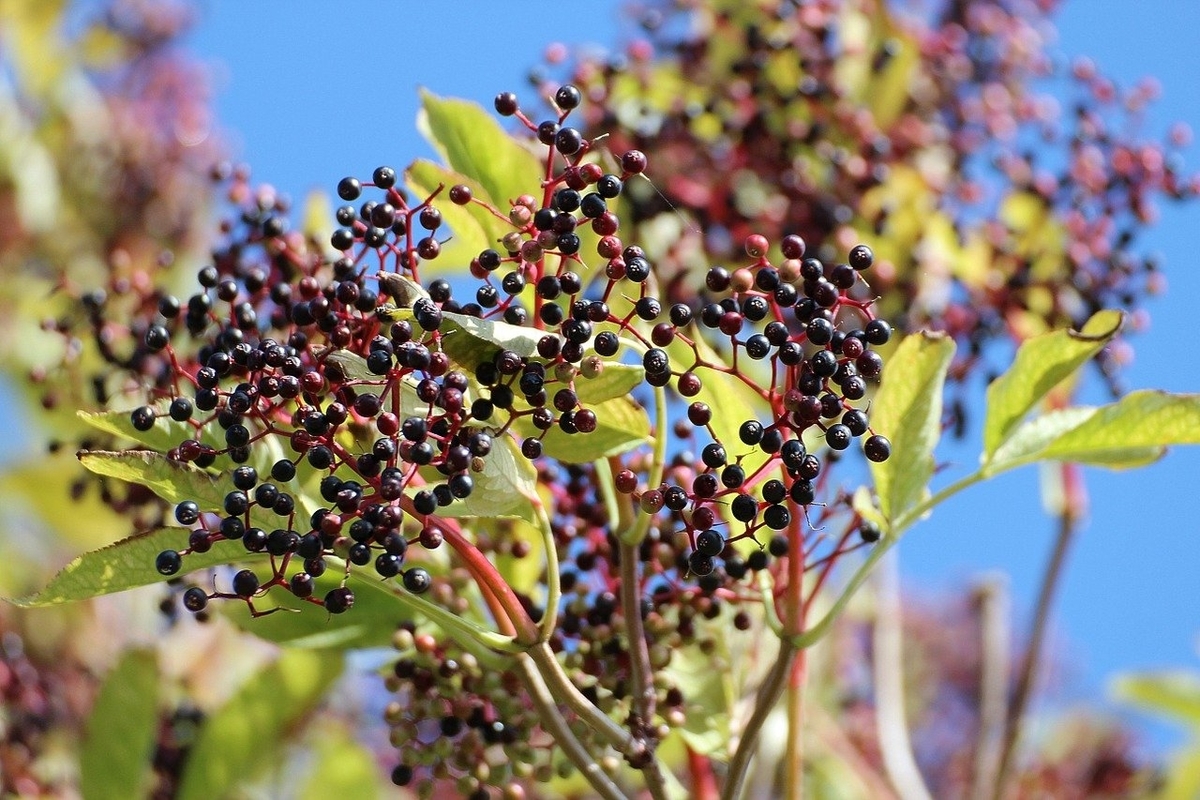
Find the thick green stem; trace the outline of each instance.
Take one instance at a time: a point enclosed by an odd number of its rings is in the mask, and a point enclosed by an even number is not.
[[[549,517],[541,500],[535,493],[527,497],[535,513],[537,527],[542,538],[542,543],[545,550],[547,595],[546,606],[543,616],[538,625],[540,634],[538,640],[540,642],[548,641],[556,627],[561,595],[561,577],[556,543]]]

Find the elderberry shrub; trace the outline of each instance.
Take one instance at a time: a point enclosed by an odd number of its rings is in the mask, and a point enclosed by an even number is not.
[[[329,617],[355,615],[357,580],[371,580],[463,616],[471,610],[469,583],[483,581],[479,559],[537,559],[527,531],[533,502],[512,484],[532,474],[524,491],[538,493],[560,572],[508,587],[533,625],[547,619],[549,644],[589,685],[592,702],[627,698],[632,679],[617,598],[620,525],[639,532],[636,552],[645,581],[640,603],[655,668],[669,664],[672,645],[705,646],[709,630],[765,570],[779,583],[791,558],[827,572],[842,556],[877,539],[855,514],[833,464],[889,458],[887,433],[873,429],[868,408],[892,328],[875,313],[874,254],[865,244],[847,250],[845,262],[813,257],[799,236],[746,236],[737,265],[708,269],[701,290],[664,282],[657,259],[619,237],[621,199],[653,165],[640,150],[606,153],[568,118],[585,104],[574,86],[556,91],[554,117],[540,122],[507,93],[495,105],[546,147],[543,176],[530,175],[530,193],[499,200],[461,184],[414,196],[395,169],[385,166],[338,182],[337,229],[326,243],[310,241],[286,223],[286,202],[235,173],[228,197],[241,200],[187,298],[160,296],[135,350],[151,389],[129,414],[129,427],[147,445],[171,438],[160,455],[176,466],[217,476],[220,501],[189,498],[175,506],[172,519],[186,530],[154,562],[163,576],[187,575],[197,554],[254,562],[248,568],[180,588],[182,608],[206,617],[217,599],[245,603],[253,615],[272,613],[282,604],[321,606]],[[451,779],[467,793],[543,775],[555,762],[535,743],[538,721],[517,673],[484,669],[444,631],[402,627],[393,687],[407,698],[388,718],[407,755],[392,777],[426,787]],[[451,234],[446,222],[455,206],[473,206],[509,227],[454,280],[429,276]],[[668,680],[660,688],[662,714],[636,724],[637,739],[653,744],[685,721],[683,692]],[[481,777],[467,768],[493,743],[506,748],[512,766]],[[455,756],[446,767],[444,746],[425,747],[421,724],[433,718]],[[653,430],[649,420],[661,412],[675,419],[670,429]],[[555,608],[545,607],[551,582],[564,590]]]

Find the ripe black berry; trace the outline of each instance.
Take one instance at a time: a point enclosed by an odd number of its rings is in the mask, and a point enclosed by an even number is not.
[[[876,434],[865,440],[864,445],[864,452],[868,459],[874,462],[882,462],[887,460],[890,455],[891,449],[890,442],[884,436]]]
[[[402,581],[405,589],[415,594],[419,594],[423,593],[429,589],[432,583],[432,579],[428,571],[420,567],[415,567],[405,570]]]
[[[340,614],[346,612],[353,606],[355,598],[352,590],[347,587],[340,587],[332,590],[325,595],[324,602],[325,608],[332,614]]]
[[[248,598],[254,595],[258,590],[260,583],[258,578],[254,572],[248,569],[243,569],[235,574],[232,581],[233,592],[240,597],[244,598]]]
[[[178,573],[182,565],[182,560],[180,555],[177,551],[171,550],[164,550],[156,557],[156,569],[161,575],[169,576]]]

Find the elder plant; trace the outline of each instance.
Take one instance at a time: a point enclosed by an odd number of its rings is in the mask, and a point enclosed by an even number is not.
[[[495,111],[519,123],[512,135],[475,104],[424,94],[422,119],[444,162],[416,161],[400,174],[388,166],[340,182],[336,229],[324,240],[294,231],[272,190],[251,188],[244,171],[218,172],[235,207],[212,258],[185,293],[138,281],[119,296],[87,295],[87,322],[102,347],[108,407],[78,415],[111,445],[79,451],[80,463],[93,474],[144,487],[156,496],[146,531],[81,557],[21,605],[56,604],[162,581],[201,619],[220,613],[286,648],[284,658],[241,699],[261,703],[289,675],[306,685],[271,702],[306,709],[338,672],[345,650],[390,644],[391,780],[427,796],[452,789],[469,796],[522,796],[544,783],[606,797],[739,796],[765,720],[787,694],[788,755],[781,772],[789,794],[800,791],[805,653],[825,635],[884,554],[945,497],[1009,469],[1050,459],[1123,468],[1151,462],[1166,445],[1197,439],[1200,411],[1195,398],[1139,391],[1107,406],[1037,410],[1041,401],[1111,342],[1123,324],[1120,308],[1097,312],[1078,332],[1056,331],[1030,338],[989,390],[980,469],[931,492],[934,448],[942,427],[942,388],[956,348],[951,336],[919,332],[900,338],[879,314],[872,248],[856,244],[838,258],[815,258],[800,235],[745,236],[737,261],[667,290],[648,243],[622,240],[620,215],[630,186],[653,183],[654,165],[640,150],[607,151],[603,132],[574,128],[582,93],[570,83],[555,89],[549,112],[538,114],[507,92],[495,97]],[[217,727],[202,731],[182,780],[184,794],[230,785],[239,754],[221,747]],[[154,669],[136,661],[126,668],[153,680]]]

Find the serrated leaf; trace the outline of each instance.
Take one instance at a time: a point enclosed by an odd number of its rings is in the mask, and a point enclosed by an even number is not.
[[[372,753],[363,745],[355,740],[351,732],[342,725],[331,723],[320,728],[314,735],[313,768],[299,794],[300,800],[326,800],[330,798],[367,798],[382,797],[385,793],[380,781],[378,767]]]
[[[638,403],[627,397],[620,397],[592,406],[597,416],[597,429],[590,433],[567,434],[556,426],[551,428],[543,438],[544,454],[566,463],[586,463],[622,453],[652,442],[650,422],[645,410]],[[520,417],[516,427],[525,436],[537,436],[539,432],[526,417]]]
[[[157,658],[152,650],[127,650],[105,679],[88,720],[86,733],[80,753],[80,787],[84,800],[123,800],[127,798],[147,796],[151,777],[150,764],[158,732],[158,705],[159,687]]]
[[[417,300],[430,298],[428,291],[419,283],[398,273],[382,271],[378,275],[380,288],[393,298],[397,307],[402,308],[412,308]]]
[[[503,211],[521,194],[536,192],[540,187],[542,168],[536,157],[502,128],[493,116],[477,104],[463,100],[440,97],[422,89],[422,112],[418,120],[418,126],[434,148],[453,170],[476,180],[486,193],[484,198]]]
[[[891,457],[883,463],[871,463],[880,510],[889,521],[893,521],[920,501],[934,469],[933,450],[939,438],[941,420],[943,387],[947,370],[954,353],[954,341],[943,334],[919,333],[905,338],[888,361],[882,377],[882,384],[871,409],[872,427],[891,441]]]
[[[536,493],[537,472],[532,462],[519,452],[519,447],[511,436],[505,434],[495,437],[492,450],[484,459],[484,469],[480,472],[471,472],[475,487],[469,496],[455,501],[439,510],[439,515],[453,517],[477,517],[492,518],[515,517],[532,522],[534,518],[532,506],[528,498]]]
[[[472,372],[480,363],[491,361],[500,350],[508,349],[526,358],[535,355],[538,343],[547,333],[536,329],[513,325],[500,321],[485,320],[457,313],[443,312],[442,335],[442,348],[453,361]]]
[[[1146,450],[1180,444],[1200,444],[1200,395],[1173,394],[1156,390],[1140,390],[1129,394],[1117,402],[1101,407],[1085,421],[1052,441],[1042,454],[1041,458],[1088,463],[1105,463],[1115,454],[1132,449]]]
[[[986,470],[989,474],[995,474],[1045,458],[1049,447],[1059,438],[1079,427],[1096,415],[1098,408],[1076,406],[1044,413],[1026,422],[1008,437],[987,463]],[[1117,468],[1131,468],[1151,463],[1161,457],[1164,451],[1162,447],[1144,447],[1116,448],[1105,450],[1095,450],[1076,460],[1082,463]]]
[[[200,730],[187,762],[177,797],[181,800],[201,800],[228,796],[236,786],[278,763],[288,738],[315,708],[342,669],[342,657],[325,651],[285,650],[279,659],[244,684],[227,703],[210,717]]]
[[[287,592],[275,591],[255,600],[255,609],[261,612],[276,607],[285,609],[265,616],[253,617],[244,603],[221,604],[224,615],[244,630],[264,640],[294,648],[347,650],[387,646],[398,623],[412,618],[412,614],[386,583],[352,571],[346,584],[356,593],[353,607],[348,613],[333,615]],[[314,596],[320,597],[343,583],[344,573],[337,569],[331,569],[315,580]]]
[[[1011,366],[1005,373],[990,384],[987,390],[987,408],[984,429],[984,456],[989,459],[1013,432],[1029,411],[1057,385],[1067,378],[1100,351],[1121,330],[1123,315],[1116,311],[1101,311],[1091,317],[1079,332],[1060,330],[1034,337],[1021,345]]]
[[[382,386],[385,377],[371,373],[364,358],[353,352],[342,350],[333,350],[324,355],[324,360],[328,363],[337,365],[348,379]],[[393,382],[399,386],[401,402],[400,414],[407,416],[425,416],[431,405],[420,400],[417,394],[417,380],[408,374]]]
[[[144,450],[120,451],[81,451],[78,455],[79,462],[92,473],[143,485],[168,502],[177,504],[186,500],[193,500],[204,510],[218,509],[222,507],[224,496],[231,489],[223,487],[213,475],[192,465],[171,460],[161,453]]]
[[[47,606],[76,601],[166,581],[166,577],[156,571],[155,562],[157,555],[165,549],[182,549],[187,546],[189,531],[182,528],[166,527],[134,535],[106,547],[79,556],[62,569],[41,591],[21,599],[12,600],[13,604],[23,607]],[[231,542],[227,545],[218,542],[208,553],[193,553],[184,557],[181,575],[223,564],[251,559],[263,559],[266,555],[246,553],[239,543]]]
[[[191,426],[166,417],[157,418],[154,426],[149,431],[139,431],[132,424],[131,411],[120,411],[114,410],[95,412],[78,410],[76,416],[91,427],[123,438],[156,451],[165,452],[176,447],[184,440],[192,438],[202,441]]]
[[[479,364],[491,361],[498,352],[505,349],[510,350],[525,358],[535,355],[538,342],[547,335],[545,331],[510,324],[502,321],[485,320],[467,315],[443,311],[440,329],[442,350],[460,367],[472,375]],[[393,321],[413,319],[413,312],[409,309],[384,307],[379,313],[385,318]]]
[[[443,244],[437,259],[421,264],[421,275],[427,278],[429,274],[449,269],[460,270],[486,248],[496,247],[498,241],[508,232],[514,230],[513,226],[481,204],[474,202],[461,206],[447,202],[438,202],[437,206],[452,237]],[[477,180],[427,160],[416,160],[408,168],[405,174],[408,187],[415,196],[423,199],[428,196],[440,185],[447,187],[457,184],[468,185],[475,197],[486,197],[491,193]]]
[[[1190,671],[1176,670],[1150,673],[1127,674],[1119,677],[1113,682],[1111,690],[1115,698],[1147,710],[1161,713],[1200,730],[1200,674]]]

